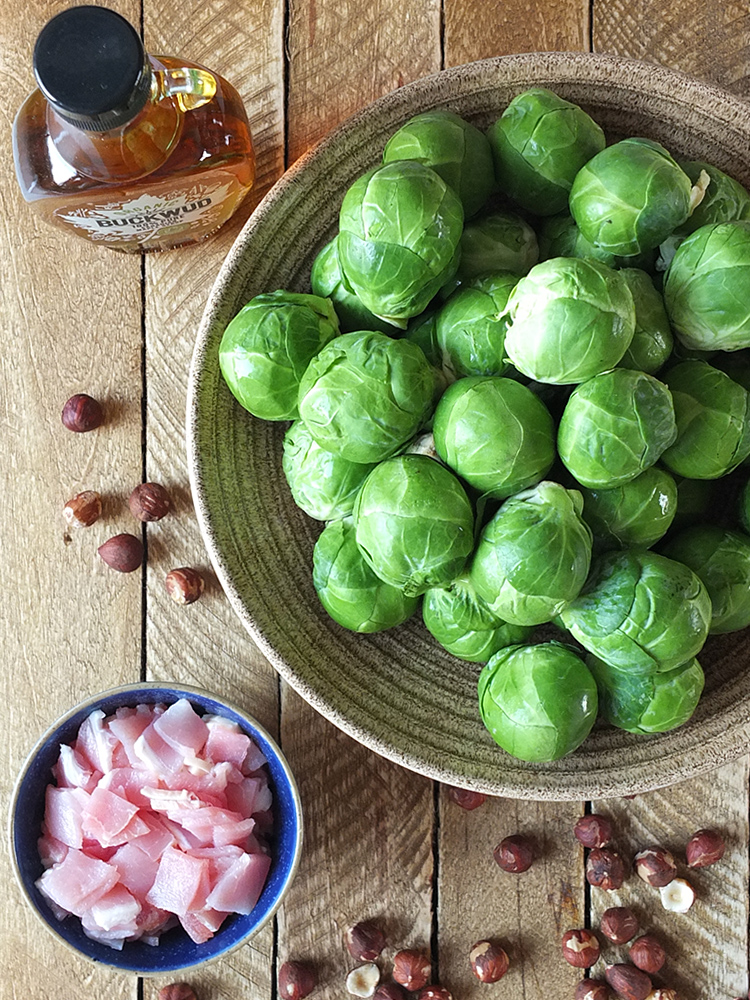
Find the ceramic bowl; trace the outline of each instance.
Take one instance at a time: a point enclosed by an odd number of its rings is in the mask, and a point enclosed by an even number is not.
[[[127,972],[149,975],[180,972],[220,957],[242,945],[274,916],[296,872],[302,844],[302,814],[296,782],[279,748],[266,729],[240,709],[220,697],[187,685],[141,683],[111,689],[80,703],[55,722],[34,747],[17,780],[10,811],[10,848],[17,879],[28,902],[41,921],[61,942],[95,962]],[[261,897],[250,914],[228,916],[216,934],[205,943],[195,944],[179,926],[165,933],[157,947],[139,941],[125,942],[120,952],[85,936],[79,919],[71,915],[60,922],[34,884],[43,872],[37,846],[44,810],[46,786],[52,781],[51,769],[59,755],[60,743],[72,743],[82,722],[93,711],[100,708],[107,716],[120,707],[159,702],[169,705],[184,696],[199,714],[216,714],[229,718],[257,743],[268,761],[269,783],[273,791],[274,833],[272,844],[272,864]]]
[[[750,114],[745,103],[723,91],[659,67],[613,57],[571,53],[545,53],[497,58],[451,69],[396,90],[348,120],[293,166],[262,202],[237,239],[212,289],[195,346],[188,407],[187,435],[194,500],[208,550],[229,599],[254,640],[282,676],[317,710],[360,742],[402,765],[442,781],[503,796],[558,800],[632,794],[694,776],[745,753],[750,745],[750,689],[747,634],[711,639],[700,659],[707,673],[707,688],[692,722],[673,732],[646,739],[599,725],[576,753],[551,764],[528,764],[512,758],[494,744],[478,718],[476,688],[479,668],[449,656],[430,639],[417,616],[401,628],[367,637],[346,632],[328,618],[317,601],[311,580],[311,554],[320,526],[295,507],[281,469],[281,444],[287,424],[261,422],[239,408],[221,379],[217,349],[226,324],[254,294],[275,289],[308,290],[313,257],[337,231],[337,215],[344,191],[360,174],[378,162],[387,138],[411,115],[436,107],[448,107],[484,128],[499,116],[513,96],[531,86],[544,86],[581,105],[604,127],[610,141],[632,134],[659,140],[678,156],[710,161],[750,187]]]

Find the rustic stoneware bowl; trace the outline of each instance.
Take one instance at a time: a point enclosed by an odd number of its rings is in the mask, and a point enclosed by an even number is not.
[[[750,744],[750,685],[747,634],[710,639],[701,658],[707,677],[706,691],[691,723],[671,733],[646,738],[598,726],[577,752],[555,763],[531,764],[513,759],[494,744],[479,719],[475,692],[479,668],[449,656],[430,639],[417,617],[395,630],[368,637],[349,633],[330,620],[319,605],[311,581],[311,554],[320,526],[295,507],[281,470],[281,444],[287,424],[260,422],[241,409],[223,383],[218,366],[218,344],[228,321],[255,294],[276,289],[309,290],[310,266],[317,252],[335,233],[342,194],[357,176],[378,162],[387,139],[410,115],[436,107],[448,107],[483,127],[496,119],[514,95],[531,86],[544,86],[581,105],[603,126],[610,140],[634,134],[659,140],[678,156],[708,160],[750,187],[750,109],[729,94],[660,67],[613,57],[571,53],[509,56],[457,67],[396,90],[348,120],[293,166],[262,202],[234,244],[211,293],[196,343],[188,408],[188,447],[194,498],[208,550],[231,603],[257,644],[282,676],[323,715],[374,751],[430,777],[497,795],[557,800],[632,794],[694,776],[746,752]]]
[[[280,749],[263,726],[229,701],[191,686],[144,682],[111,689],[86,700],[57,720],[35,745],[19,774],[10,806],[10,850],[17,880],[33,911],[59,941],[96,963],[123,971],[147,976],[184,971],[223,956],[242,945],[273,917],[296,873],[302,845],[302,811],[296,782]],[[274,831],[272,864],[261,897],[250,914],[228,916],[216,934],[203,944],[195,944],[180,927],[166,932],[157,947],[138,941],[125,943],[120,952],[85,936],[80,920],[72,915],[60,922],[34,884],[43,872],[37,846],[44,810],[46,786],[52,781],[51,769],[59,755],[61,743],[73,743],[79,727],[92,711],[100,709],[108,716],[120,707],[162,702],[168,706],[184,696],[199,714],[217,714],[233,720],[260,748],[268,761],[269,781],[274,797]]]

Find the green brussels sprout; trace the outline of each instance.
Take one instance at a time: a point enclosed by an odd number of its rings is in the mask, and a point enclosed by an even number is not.
[[[254,416],[268,420],[294,419],[298,414],[298,390],[300,381],[309,363],[322,347],[339,334],[339,323],[330,300],[314,295],[279,291],[258,295],[242,308],[226,327],[219,346],[220,370],[230,390],[239,403]]]
[[[432,587],[448,586],[462,571],[473,548],[473,510],[464,489],[452,472],[436,461],[421,455],[403,455],[384,461],[373,470],[358,494],[353,514],[356,528],[356,540],[366,560],[379,578],[404,591],[407,596],[418,596]]]
[[[695,572],[705,586],[711,600],[712,614],[709,633],[716,634],[731,632],[746,627],[750,622],[750,537],[742,533],[725,529],[714,525],[697,525],[686,529],[666,543],[662,551],[668,557],[683,563]]]
[[[387,164],[394,161],[413,160],[432,168],[460,198],[467,218],[473,217],[486,202],[494,187],[494,175],[492,157],[487,137],[473,125],[449,110],[435,109],[418,115],[406,122],[388,141],[384,149],[383,162]]]
[[[527,222],[515,213],[507,211],[495,211],[465,225],[460,242],[460,261],[456,277],[462,282],[484,274],[509,271],[519,276],[524,275],[538,262],[539,249],[535,232]]]
[[[471,582],[479,595],[497,616],[512,624],[535,625],[549,621],[578,596],[587,576],[591,560],[592,532],[581,516],[583,502],[579,492],[566,489],[556,482],[544,481],[532,489],[521,492],[506,501],[483,530],[469,570]]]
[[[694,658],[688,662],[670,670],[654,674],[613,666],[590,654],[585,661],[595,679],[598,690],[600,715],[613,726],[633,733],[644,734],[665,732],[681,726],[693,715],[704,687],[705,677],[698,660]]]
[[[521,278],[509,297],[507,311],[510,321],[505,340],[506,353],[517,369],[535,381],[562,384],[581,382],[614,366],[620,361],[632,341],[635,328],[635,309],[632,295],[625,280],[620,273],[597,261],[577,258],[555,258],[536,265],[527,276]]]
[[[446,588],[432,588],[424,594],[422,609],[423,622],[435,640],[452,654],[467,661],[486,663],[495,652],[504,647],[522,642],[529,637],[532,629],[506,623],[493,614],[486,604],[476,593],[466,573],[458,577]]]
[[[662,460],[669,470],[677,475],[692,479],[715,479],[727,474],[750,455],[750,394],[724,373],[705,362],[692,360],[678,363],[665,374],[664,380],[672,395],[677,426],[677,438],[673,445],[664,451]]]
[[[408,597],[400,590],[380,580],[365,561],[356,543],[354,526],[349,518],[331,522],[320,535],[313,551],[313,583],[321,603],[331,618],[346,629],[361,633],[371,633],[385,630],[403,623],[416,611],[419,601],[417,597]]]
[[[664,286],[664,301],[676,337],[688,349],[733,351],[750,346],[750,221],[707,224],[680,242],[668,269]]]
[[[597,714],[598,698],[595,680],[583,660],[568,646],[555,642],[533,645],[514,645],[498,651],[483,668],[478,683],[479,710],[483,722],[493,739],[509,754],[524,761],[541,762],[556,760],[572,752],[585,740],[592,728]]]
[[[366,307],[376,315],[405,328],[406,321],[422,312],[441,287],[455,275],[459,258],[458,248],[463,226],[463,210],[459,198],[431,168],[412,160],[400,160],[377,168],[357,180],[344,195],[339,218],[338,254],[342,270],[352,289]]]
[[[393,454],[418,431],[432,411],[437,374],[418,347],[406,340],[394,340],[379,332],[362,331],[342,335],[330,343],[310,363],[299,385],[299,412],[316,442],[322,447],[352,462],[364,464],[377,462]]]
[[[499,187],[524,209],[541,216],[553,215],[566,209],[573,181],[581,167],[606,146],[603,131],[582,109],[544,88],[533,88],[516,96],[487,132],[494,160],[495,174]]]
[[[353,332],[363,330],[374,330],[386,333],[393,333],[394,325],[376,316],[365,307],[354,292],[342,272],[338,255],[337,236],[321,250],[313,262],[311,273],[311,285],[313,294],[331,299],[340,324],[341,332]]]
[[[556,257],[575,257],[597,260],[613,268],[629,267],[638,268],[651,272],[655,270],[657,258],[657,249],[649,250],[636,256],[622,257],[595,246],[584,238],[571,215],[567,212],[545,220],[539,234],[540,261]]]
[[[404,333],[403,338],[418,346],[423,352],[429,363],[435,368],[444,372],[442,351],[437,341],[436,328],[437,309],[432,307],[410,320]]]
[[[295,503],[312,518],[323,521],[334,520],[351,514],[356,496],[365,479],[375,464],[358,464],[336,455],[317,444],[304,422],[297,419],[286,432],[283,444],[282,467]]]
[[[614,488],[634,479],[655,463],[677,437],[675,413],[670,392],[663,383],[646,373],[624,368],[617,368],[595,376],[577,387],[570,396],[559,424],[557,446],[562,462],[579,483],[589,488]]]
[[[664,536],[672,523],[677,510],[677,486],[671,475],[663,470],[652,466],[631,481],[611,489],[582,489],[584,519],[592,530],[596,542],[601,549],[639,547],[649,548]]]
[[[507,367],[504,348],[507,319],[503,315],[509,296],[519,279],[508,271],[476,278],[453,293],[438,311],[435,320],[435,338],[442,360],[442,366],[452,378],[470,375],[501,375]]]
[[[652,673],[671,670],[692,659],[700,650],[705,642],[711,617],[711,602],[705,587],[697,575],[685,565],[648,550],[633,549],[608,553],[594,561],[589,578],[577,599],[562,610],[560,617],[565,628],[590,652],[616,667]]]
[[[709,180],[703,198],[686,221],[679,228],[680,234],[687,235],[708,224],[750,219],[750,195],[742,185],[713,165],[702,161],[678,161],[680,165],[695,186],[706,179],[700,176],[705,173]]]
[[[690,179],[663,146],[651,140],[640,138],[628,138],[602,150],[581,168],[572,185],[569,204],[571,213],[584,237],[595,246],[621,256],[633,256],[655,248],[688,218],[691,208],[692,185]]]
[[[665,364],[673,350],[673,337],[663,298],[654,286],[652,279],[645,271],[635,268],[622,268],[620,273],[626,281],[633,297],[635,308],[635,330],[632,342],[619,363],[621,367],[631,368],[651,374],[655,373]]]
[[[538,483],[551,468],[555,457],[553,421],[544,404],[526,387],[511,379],[487,376],[460,378],[444,392],[435,411],[433,430],[436,451],[442,460],[473,487],[490,497],[503,498]]]

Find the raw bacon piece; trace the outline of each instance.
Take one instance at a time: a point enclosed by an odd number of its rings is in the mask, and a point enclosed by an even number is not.
[[[159,717],[154,722],[154,728],[165,742],[180,753],[184,757],[195,757],[201,750],[206,742],[209,732],[207,725],[195,712],[189,702],[183,698],[174,703]]]
[[[84,761],[88,761],[92,769],[105,773],[113,768],[113,753],[117,742],[116,738],[105,725],[105,714],[100,710],[95,710],[85,719],[80,728],[76,739],[75,748]]]
[[[209,864],[207,860],[194,857],[172,847],[168,847],[161,858],[155,881],[146,896],[146,901],[159,908],[167,910],[179,916],[204,907],[209,890]]]
[[[127,937],[132,935],[137,931],[136,919],[141,909],[141,905],[128,889],[120,883],[116,883],[111,889],[97,900],[91,907],[89,911],[93,920],[97,926],[105,931],[118,932]]]
[[[149,831],[141,819],[140,826],[132,826],[129,837],[127,829],[131,821],[138,818],[138,808],[127,800],[102,787],[98,787],[92,792],[82,814],[82,827],[84,836],[97,840],[103,847],[117,846],[126,842],[133,836],[139,836]]]
[[[136,896],[139,900],[144,901],[155,880],[159,865],[158,859],[152,859],[137,846],[138,841],[121,845],[110,858],[110,864],[117,869],[121,884]]]
[[[101,772],[96,771],[85,764],[80,754],[70,745],[60,744],[60,756],[52,770],[58,787],[80,787],[90,793],[93,789],[101,776]]]
[[[241,769],[250,748],[250,738],[240,730],[238,726],[229,720],[212,715],[206,722],[209,731],[204,750],[205,756],[213,762],[228,761],[234,764]]]
[[[84,810],[88,804],[89,794],[81,788],[58,788],[51,785],[46,788],[45,803],[45,824],[50,835],[69,847],[80,848],[83,842],[82,817]]]
[[[261,895],[271,864],[271,858],[263,854],[243,854],[219,879],[206,900],[206,905],[219,910],[247,914],[251,912]]]
[[[52,899],[56,904],[69,912],[80,916],[88,909],[118,881],[119,875],[116,868],[105,862],[87,856],[79,850],[70,849],[62,862],[45,871],[36,884],[42,893]]]

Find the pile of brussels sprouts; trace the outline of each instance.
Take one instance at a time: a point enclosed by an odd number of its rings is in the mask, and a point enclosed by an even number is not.
[[[256,296],[228,325],[220,346],[220,368],[237,401],[259,419],[292,421],[284,440],[283,469],[296,504],[325,525],[314,550],[313,583],[325,611],[342,626],[361,633],[393,628],[419,612],[435,640],[457,657],[483,665],[478,686],[480,715],[496,743],[523,761],[553,761],[580,746],[598,717],[631,733],[662,733],[690,719],[705,682],[697,657],[708,635],[750,625],[750,493],[746,461],[750,451],[750,195],[713,164],[678,161],[656,141],[634,137],[607,146],[602,130],[581,108],[542,88],[519,93],[486,134],[447,109],[417,115],[389,139],[380,165],[355,181],[342,200],[338,236],[317,255],[311,274],[312,295],[277,291]]]

